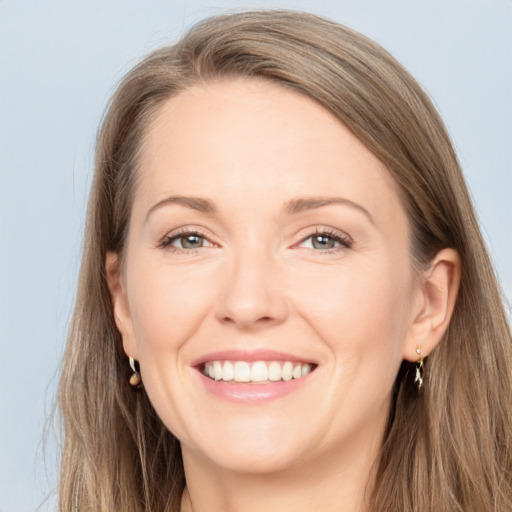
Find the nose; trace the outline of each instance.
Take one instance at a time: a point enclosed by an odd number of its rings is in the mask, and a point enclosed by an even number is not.
[[[223,279],[216,303],[216,315],[218,320],[225,324],[230,324],[242,330],[256,330],[262,327],[278,325],[285,321],[288,314],[288,308],[282,276],[277,264],[269,254],[262,254],[263,251],[246,252],[230,262],[230,267]]]

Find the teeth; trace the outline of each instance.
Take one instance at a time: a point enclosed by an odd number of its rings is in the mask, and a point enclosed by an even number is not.
[[[223,369],[221,364],[219,361],[215,361],[217,362],[214,362],[214,379],[217,381],[222,379],[223,375]]]
[[[228,361],[224,363],[222,371],[222,379],[225,381],[229,381],[234,379],[234,367],[232,363]]]
[[[293,373],[293,364],[290,362],[285,362],[282,369],[282,378],[284,381],[288,381],[292,379]]]
[[[266,363],[262,361],[254,362],[251,369],[251,382],[259,382],[268,380],[268,371]]]
[[[250,366],[247,362],[237,361],[234,366],[234,380],[237,382],[251,382],[251,370]]]
[[[281,380],[282,374],[281,367],[280,363],[276,361],[272,361],[269,365],[269,380],[272,381],[277,381]]]
[[[278,361],[258,361],[251,363],[243,361],[213,361],[205,364],[203,371],[204,375],[216,381],[230,381],[247,383],[250,382],[287,381],[300,378],[308,374],[312,371],[312,365],[308,363],[293,363],[289,361],[282,362]]]
[[[312,368],[310,364],[303,364],[301,370],[301,375],[304,376],[311,372]]]

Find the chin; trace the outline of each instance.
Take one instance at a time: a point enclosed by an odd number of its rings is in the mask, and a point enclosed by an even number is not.
[[[208,454],[211,461],[216,466],[225,470],[242,474],[258,474],[262,475],[275,473],[289,469],[296,465],[300,465],[301,454],[301,450],[283,450],[282,447],[274,446],[269,446],[262,450],[258,450],[245,447],[243,450],[234,450],[229,448],[218,453],[216,452]]]
[[[223,428],[221,432],[209,432],[204,434],[199,438],[203,441],[195,446],[191,447],[196,454],[200,453],[202,458],[209,460],[211,464],[223,469],[239,473],[265,474],[278,472],[299,464],[304,461],[304,454],[308,452],[305,445],[304,434],[298,431],[292,432],[281,424],[272,426],[267,424],[259,427],[253,424],[251,429],[246,425],[233,425],[229,428]],[[182,443],[182,450],[188,451],[188,444],[185,439]]]

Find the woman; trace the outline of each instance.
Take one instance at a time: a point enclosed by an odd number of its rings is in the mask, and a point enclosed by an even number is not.
[[[419,85],[379,46],[353,31],[309,14],[273,11],[215,17],[193,28],[177,45],[154,52],[128,74],[113,97],[100,131],[77,303],[64,363],[59,399],[65,430],[60,496],[61,510],[186,511],[218,510],[477,511],[512,511],[511,466],[511,337],[497,284],[452,146],[440,118]]]

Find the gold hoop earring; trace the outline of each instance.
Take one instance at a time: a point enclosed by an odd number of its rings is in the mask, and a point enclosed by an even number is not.
[[[141,384],[141,378],[140,374],[135,365],[135,360],[131,357],[129,357],[129,364],[133,372],[129,380],[130,385],[135,388],[139,388]]]
[[[417,384],[418,390],[422,389],[423,383],[424,362],[423,364],[424,359],[421,355],[421,345],[420,345],[416,348],[416,352],[420,357],[416,364],[416,371],[414,383]]]

